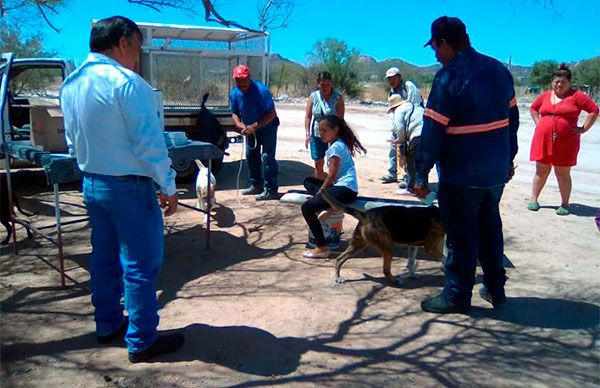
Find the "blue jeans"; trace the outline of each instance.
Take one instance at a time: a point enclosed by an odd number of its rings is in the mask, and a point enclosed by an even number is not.
[[[462,306],[470,306],[472,291],[474,285],[477,262],[479,259],[483,272],[483,283],[494,297],[504,296],[504,286],[507,279],[503,265],[503,235],[499,204],[503,191],[504,185],[491,188],[471,188],[445,183],[440,183],[438,194],[438,199],[442,221],[447,234],[447,242],[448,254],[445,266],[446,282],[442,295],[449,301]]]
[[[278,190],[278,164],[275,158],[278,126],[275,122],[277,118],[272,123],[260,128],[255,132],[255,136],[250,136],[247,141],[246,152],[250,178],[250,184],[255,187],[264,188],[271,194],[276,194]]]
[[[415,180],[416,176],[416,169],[415,165],[418,146],[420,142],[420,136],[414,138],[407,143],[405,143],[404,149],[406,160],[406,173],[403,178],[404,183],[406,184],[408,189],[412,190],[416,182]]]
[[[389,154],[389,160],[390,166],[388,170],[388,175],[395,178],[397,177],[397,144],[393,143],[390,143]],[[395,140],[397,136],[393,135],[393,139]]]
[[[310,136],[310,151],[312,160],[316,161],[317,160],[324,159],[326,152],[328,148],[328,144],[322,141],[319,136]]]
[[[162,265],[164,249],[163,224],[162,214],[158,205],[154,183],[151,178],[131,176],[119,177],[96,174],[84,173],[83,187],[84,201],[88,210],[92,230],[91,278],[92,302],[95,308],[96,333],[100,336],[108,335],[120,327],[124,322],[123,309],[127,310],[129,317],[129,324],[125,339],[129,352],[139,352],[153,344],[158,335],[157,328],[159,321],[156,293],[156,279]],[[125,307],[119,301],[124,296]]]
[[[308,226],[315,238],[316,247],[323,247],[327,245],[321,222],[318,219],[318,213],[323,210],[332,208],[327,201],[318,193],[324,181],[313,177],[307,177],[304,181],[304,185],[309,194],[314,195],[301,206],[302,213]],[[356,201],[357,193],[345,186],[331,186],[324,190],[341,203],[346,204]]]

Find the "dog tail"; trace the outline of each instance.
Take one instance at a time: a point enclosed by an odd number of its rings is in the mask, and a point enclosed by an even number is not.
[[[356,218],[360,221],[362,221],[364,217],[364,213],[360,211],[345,205],[338,201],[325,190],[320,192],[322,196],[330,205],[333,209],[337,211],[346,213]]]
[[[13,198],[13,203],[16,208],[19,212],[25,216],[29,217],[34,216],[38,214],[37,212],[33,213],[28,212],[23,210],[20,205],[19,201],[16,195],[14,195]]]

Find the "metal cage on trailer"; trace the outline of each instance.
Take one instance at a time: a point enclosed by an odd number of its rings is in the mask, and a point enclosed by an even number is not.
[[[212,114],[216,116],[224,131],[230,132],[234,129],[229,102],[229,92],[235,84],[231,76],[233,68],[240,64],[246,64],[251,70],[253,79],[268,83],[269,72],[267,59],[269,52],[269,35],[264,32],[249,31],[236,28],[223,28],[136,22],[142,32],[143,37],[142,52],[140,60],[140,74],[156,89],[161,91],[164,109],[165,131],[184,131],[188,133],[197,129],[202,96],[209,92],[207,106]],[[180,177],[190,177],[194,175],[196,167],[194,163],[174,166]],[[219,161],[213,161],[213,167],[219,168]]]

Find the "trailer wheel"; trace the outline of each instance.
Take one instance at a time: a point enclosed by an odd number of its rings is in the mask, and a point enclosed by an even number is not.
[[[219,158],[221,159],[213,159],[212,162],[211,167],[212,165],[211,171],[214,175],[218,175],[221,170],[223,166],[223,157]],[[201,160],[202,164],[206,167],[208,167],[208,160]]]
[[[195,163],[193,162],[185,162],[181,163],[173,164],[173,168],[177,173],[176,177],[177,181],[184,182],[188,182],[192,180],[196,176],[198,169]]]

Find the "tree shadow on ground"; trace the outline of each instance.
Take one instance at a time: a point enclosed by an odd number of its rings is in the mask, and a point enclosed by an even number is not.
[[[280,189],[282,191],[281,187],[302,185],[305,178],[314,175],[314,167],[305,163],[293,160],[278,160],[279,173],[278,178]],[[243,189],[249,186],[248,179],[249,174],[246,161],[244,160],[241,173],[239,175],[239,188],[238,184],[239,161],[224,163],[222,170],[216,177],[217,183],[217,190],[235,190],[236,188]]]
[[[212,363],[247,374],[250,378],[237,386],[284,385],[298,383],[325,384],[335,379],[336,383],[354,385],[375,384],[394,381],[398,384],[407,384],[414,380],[447,386],[471,384],[478,380],[474,376],[485,371],[488,376],[510,379],[517,384],[542,385],[551,380],[559,385],[567,381],[576,386],[594,385],[598,383],[597,369],[589,367],[595,357],[595,343],[599,339],[598,320],[600,308],[592,304],[561,299],[525,298],[512,298],[503,310],[476,309],[470,317],[456,314],[444,316],[427,314],[419,326],[405,327],[406,335],[402,338],[388,341],[383,347],[361,342],[353,343],[352,338],[359,332],[378,334],[365,326],[377,322],[400,323],[417,314],[424,314],[417,310],[403,311],[390,316],[382,316],[376,305],[385,302],[385,296],[379,294],[387,287],[376,285],[356,301],[356,307],[351,315],[340,323],[333,332],[304,337],[278,337],[263,329],[247,326],[230,326],[220,327],[197,323],[183,328],[186,338],[185,346],[175,353],[154,359],[155,363],[189,362],[199,360],[205,363]],[[94,332],[73,337],[38,343],[2,343],[3,362],[6,373],[21,361],[39,356],[72,364],[68,353],[97,347]],[[294,374],[300,366],[300,360],[309,353],[322,355],[321,361],[303,361],[313,365],[301,374]],[[583,341],[574,343],[562,335],[540,332],[540,328],[568,332],[577,331]],[[102,369],[87,363],[73,368]],[[446,334],[433,341],[427,338],[431,335],[440,335],[440,331]]]
[[[488,309],[474,308],[471,314],[474,317],[486,317],[501,321],[529,327],[568,330],[577,330],[597,327],[600,322],[600,307],[586,302],[570,301],[554,298],[524,297],[511,297],[505,306],[500,310],[492,310]]]
[[[457,315],[431,317],[405,337],[382,347],[354,346],[349,343],[341,344],[350,331],[382,317],[366,313],[367,308],[377,303],[376,295],[386,287],[377,285],[369,293],[358,300],[354,314],[340,323],[335,333],[304,338],[286,337],[279,338],[262,329],[244,326],[216,327],[196,323],[185,328],[187,342],[183,350],[157,362],[198,361],[218,364],[237,371],[256,376],[269,376],[266,380],[249,381],[238,386],[283,385],[302,382],[323,383],[335,378],[335,382],[366,383],[367,379],[378,374],[385,380],[395,377],[400,384],[403,380],[398,377],[408,373],[432,380],[447,387],[477,380],[468,378],[476,370],[486,369],[500,376],[518,366],[519,374],[526,376],[532,384],[550,381],[554,375],[569,376],[572,382],[590,382],[590,371],[578,368],[581,357],[590,356],[594,348],[586,345],[579,346],[549,336],[545,337],[535,330],[541,327],[562,330],[582,330],[592,344],[598,339],[598,306],[586,303],[557,299],[524,298],[520,300],[510,299],[515,305],[502,311],[494,311],[486,320],[476,313],[469,317]],[[331,359],[346,359],[341,367],[323,366],[321,371],[287,376],[296,370],[303,355],[310,352],[320,353]],[[435,342],[425,340],[430,332],[438,330],[440,326],[454,327],[455,334]],[[399,321],[418,313],[413,311],[398,314],[390,319]],[[533,311],[539,318],[531,319],[524,314],[515,319],[515,311],[524,312]],[[561,320],[555,316],[557,312],[574,313],[572,319]],[[501,323],[510,322],[510,326],[496,326],[493,321]],[[548,359],[561,360],[548,366]],[[569,370],[577,367],[575,373]]]

